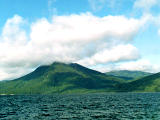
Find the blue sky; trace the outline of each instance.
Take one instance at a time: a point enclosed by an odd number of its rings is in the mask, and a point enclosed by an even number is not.
[[[123,69],[134,70],[139,70],[151,72],[156,72],[160,71],[160,61],[159,63],[160,55],[160,31],[160,7],[160,0],[13,0],[0,0],[0,51],[4,51],[4,53],[0,53],[0,76],[2,76],[0,80],[16,78],[33,70],[38,66],[44,64],[49,64],[55,61],[67,62],[76,62],[88,67],[104,72],[112,70],[119,70]]]

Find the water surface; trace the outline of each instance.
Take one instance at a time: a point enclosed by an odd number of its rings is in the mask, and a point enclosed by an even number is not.
[[[160,120],[160,93],[120,93],[116,94],[84,94],[78,95],[80,94],[68,95],[22,95],[4,96],[0,96],[0,120],[26,120],[24,119],[31,120],[54,120],[61,119],[66,120],[64,119],[72,120],[70,119],[77,120],[81,119],[86,120],[91,120],[96,119],[103,120],[128,120],[132,119],[137,120],[143,120],[141,119],[148,120]]]

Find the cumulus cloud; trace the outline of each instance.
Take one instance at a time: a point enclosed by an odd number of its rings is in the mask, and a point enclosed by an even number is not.
[[[130,44],[126,44],[128,45],[117,45],[110,49],[107,49],[107,48],[99,52],[98,52],[94,55],[89,58],[83,59],[79,61],[78,62],[83,65],[90,65],[103,64],[111,62],[117,62],[125,60],[133,60],[139,58],[139,53],[137,49],[132,45]]]
[[[22,27],[21,25],[26,22],[25,21],[24,19],[17,15],[15,15],[12,19],[8,19],[2,31],[1,40],[3,40],[4,43],[13,44],[24,44],[26,41],[26,34],[24,30],[20,28]]]
[[[148,18],[144,16],[141,19],[127,18],[123,16],[113,16],[97,17],[89,13],[84,13],[82,14],[74,14],[66,16],[53,16],[52,21],[48,21],[46,18],[42,18],[30,24],[30,32],[26,33],[25,29],[23,29],[23,25],[25,24],[25,20],[21,17],[17,15],[7,20],[2,32],[0,36],[0,71],[1,71],[0,80],[5,79],[12,79],[20,76],[27,73],[32,70],[36,67],[43,64],[49,64],[55,61],[68,62],[77,62],[82,61],[90,65],[102,64],[112,62],[124,61],[136,59],[139,57],[137,49],[132,45],[130,43],[143,25],[147,22]]]

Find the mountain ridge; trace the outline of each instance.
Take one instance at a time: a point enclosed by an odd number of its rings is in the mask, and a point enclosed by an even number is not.
[[[118,89],[121,89],[122,91],[137,92],[160,92],[160,71],[159,73],[153,74],[139,79],[128,83],[120,84],[118,85]]]
[[[137,71],[133,70],[135,71],[123,70],[113,70],[115,71],[111,71],[106,73],[107,75],[111,75],[122,78],[123,79],[131,81],[132,80],[140,79],[140,78],[148,76],[154,74],[152,73],[140,71]]]
[[[65,93],[89,93],[110,92],[159,92],[160,90],[160,73],[158,73],[142,77],[138,79],[129,81],[119,76],[115,76],[99,72],[88,68],[83,66],[76,63],[70,63],[66,64],[66,63],[55,62],[50,65],[46,65],[40,66],[32,72],[19,78],[13,80],[0,82],[0,94],[44,94]],[[133,76],[135,75],[137,74],[133,74]]]
[[[59,63],[55,62],[54,64],[39,67],[34,71],[26,75],[14,80],[5,82],[6,83],[0,83],[1,87],[0,88],[0,94],[50,94],[60,92],[60,93],[69,91],[73,92],[74,91],[84,91],[86,92],[91,91],[89,92],[96,91],[114,91],[115,89],[116,84],[120,84],[123,80],[119,78],[107,75],[103,73],[87,68],[76,63],[67,64],[63,63]]]

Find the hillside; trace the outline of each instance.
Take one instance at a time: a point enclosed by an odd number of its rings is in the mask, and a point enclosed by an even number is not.
[[[127,83],[120,84],[117,86],[117,90],[131,92],[160,92],[160,73],[158,73],[148,76],[142,78],[135,81],[134,81]]]
[[[116,70],[118,71],[113,71],[105,73],[108,75],[111,75],[121,78],[125,80],[134,80],[142,78],[153,74],[151,73],[139,71],[135,71],[121,70]]]
[[[87,68],[75,63],[69,64],[67,64],[56,62],[51,65],[45,66],[41,66],[31,73],[20,78],[10,81],[8,81],[0,82],[0,94],[42,94],[63,93],[73,93],[98,92],[102,92],[115,91],[117,84],[122,83],[123,80],[119,78],[101,73]]]

